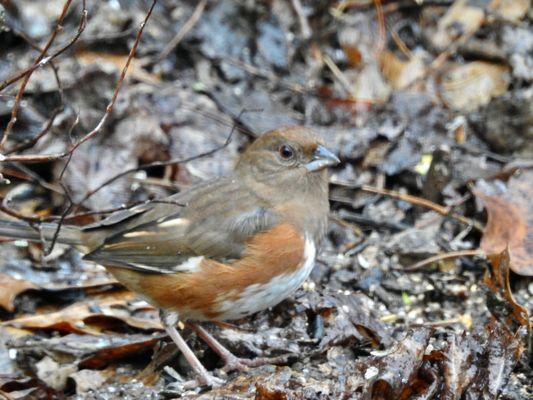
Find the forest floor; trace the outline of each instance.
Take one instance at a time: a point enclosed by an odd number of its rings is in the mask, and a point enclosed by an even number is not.
[[[158,1],[150,13],[151,0],[91,2],[55,0],[45,1],[0,2],[0,173],[1,219],[23,219],[38,225],[42,220],[81,225],[102,219],[109,211],[161,198],[201,181],[227,173],[241,150],[263,132],[285,125],[305,125],[315,130],[343,162],[330,173],[331,223],[310,279],[291,297],[275,307],[231,324],[206,325],[232,352],[243,357],[287,355],[284,363],[224,374],[220,358],[185,327],[183,335],[207,368],[227,382],[221,388],[184,390],[170,384],[177,377],[192,378],[192,372],[163,331],[154,308],[119,285],[102,267],[82,260],[79,253],[63,244],[2,240],[0,250],[0,399],[142,399],[155,398],[248,399],[491,399],[520,400],[533,398],[531,359],[531,313],[533,309],[533,45],[530,1],[416,1],[412,0],[270,1]],[[120,75],[127,60],[131,63],[125,76]]]

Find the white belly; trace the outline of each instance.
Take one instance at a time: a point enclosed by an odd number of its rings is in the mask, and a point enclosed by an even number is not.
[[[218,311],[221,315],[216,319],[226,320],[238,319],[262,310],[276,305],[293,293],[306,280],[313,268],[316,255],[316,247],[311,239],[306,238],[304,252],[304,260],[302,266],[295,271],[282,275],[276,276],[267,283],[250,285],[244,289],[236,300],[225,300],[221,301]]]

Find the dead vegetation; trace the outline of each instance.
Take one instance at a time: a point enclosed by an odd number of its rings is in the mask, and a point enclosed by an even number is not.
[[[74,250],[47,242],[5,241],[0,246],[0,396],[7,399],[82,398],[92,399],[180,397],[184,398],[329,399],[531,399],[531,313],[533,302],[533,214],[532,47],[530,1],[478,1],[344,0],[334,3],[322,1],[107,1],[55,0],[44,2],[1,0],[0,7],[0,106],[1,218],[25,219],[36,226],[47,220],[80,225],[98,220],[111,211],[162,198],[195,182],[227,172],[240,149],[265,130],[289,124],[312,126],[344,161],[331,175],[331,215],[329,233],[310,280],[292,297],[275,308],[236,322],[208,327],[238,356],[283,356],[285,363],[224,375],[218,357],[185,328],[188,340],[206,366],[228,381],[221,389],[200,392],[171,392],[166,385],[176,373],[185,376],[190,371],[162,331],[154,308],[119,286],[102,268],[82,261]]]

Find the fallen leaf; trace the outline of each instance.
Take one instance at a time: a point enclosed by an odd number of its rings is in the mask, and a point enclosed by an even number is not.
[[[442,347],[435,342],[436,348],[423,358],[429,366],[426,370],[433,371],[433,377],[437,384],[436,389],[429,398],[437,398],[443,400],[457,400],[465,398],[472,399],[496,399],[509,380],[511,373],[524,350],[524,341],[526,330],[523,326],[516,334],[509,331],[504,325],[493,319],[485,326],[480,326],[472,333],[448,333],[446,343]]]
[[[126,306],[127,301],[134,298],[134,294],[127,291],[123,291],[122,295],[88,302],[86,301],[78,302],[56,312],[21,317],[3,322],[2,325],[26,329],[42,329],[62,332],[75,333],[100,334],[103,330],[115,328],[125,325],[138,329],[145,330],[160,330],[162,327],[159,321],[154,319],[141,318],[129,316],[127,311],[119,308]]]
[[[79,368],[101,369],[112,362],[123,358],[133,354],[137,354],[142,350],[150,348],[150,349],[159,341],[167,335],[162,335],[152,336],[148,338],[141,336],[137,339],[132,334],[127,337],[121,337],[117,338],[123,343],[118,344],[113,342],[116,342],[117,337],[112,338],[112,342],[108,346],[98,349],[92,354],[84,358],[79,364]]]
[[[396,400],[412,398],[418,394],[425,392],[424,387],[426,386],[417,375],[422,364],[424,354],[428,345],[431,334],[430,330],[424,329],[420,329],[415,331],[411,331],[402,341],[398,342],[388,350],[379,353],[373,352],[374,356],[362,363],[359,369],[364,375],[367,382],[365,390],[370,399]]]
[[[416,55],[405,61],[400,59],[392,52],[385,50],[380,53],[380,64],[383,75],[388,81],[394,89],[403,89],[409,86],[416,81],[424,76],[426,69],[425,65],[421,57]]]
[[[493,0],[490,6],[495,12],[505,19],[509,21],[515,22],[519,22],[527,13],[531,6],[531,0]]]
[[[473,354],[475,349],[480,347],[474,338],[464,333],[461,335],[454,334],[449,337],[447,347],[442,351],[443,355],[442,360],[444,374],[444,381],[442,399],[447,399],[451,400],[460,399],[465,390],[472,382],[478,370],[478,363]]]
[[[256,391],[255,400],[287,400],[288,396],[287,392],[276,388],[271,388],[266,385],[261,385],[263,384],[256,383]]]
[[[458,0],[452,5],[438,22],[437,32],[431,39],[433,43],[438,49],[443,50],[461,36],[469,36],[478,30],[482,25],[484,18],[484,9],[471,4],[466,0]]]
[[[510,80],[509,70],[507,66],[485,62],[478,61],[460,65],[457,64],[450,66],[441,78],[440,83],[440,93],[443,100],[447,106],[463,112],[474,111],[480,107],[489,103],[492,98],[497,97],[505,93],[508,87]]]
[[[22,293],[28,290],[33,289],[38,289],[38,286],[28,281],[14,278],[8,275],[0,273],[0,306],[12,313],[15,309],[14,302],[17,296]]]
[[[60,398],[59,393],[47,385],[39,379],[35,378],[29,378],[26,376],[4,376],[0,373],[0,397],[8,399],[47,399]]]
[[[70,378],[73,379],[76,385],[76,392],[78,395],[88,393],[92,388],[100,386],[108,379],[109,371],[96,371],[85,369],[83,369],[70,375]]]
[[[121,55],[102,52],[89,51],[85,50],[76,51],[75,57],[79,62],[86,67],[88,65],[95,64],[104,69],[108,68],[112,72],[118,72],[122,70],[127,61],[128,55]],[[131,77],[143,82],[151,84],[157,84],[161,82],[160,77],[143,69],[139,60],[134,58],[131,61],[128,72],[128,77]]]
[[[470,385],[467,391],[471,398],[492,399],[497,399],[503,389],[509,381],[512,372],[524,351],[524,340],[526,336],[526,331],[523,326],[517,333],[510,332],[504,325],[500,324],[493,320],[486,326],[484,335],[477,338],[478,344],[478,349],[473,351],[482,352],[481,357],[476,364],[484,367],[478,369],[476,376],[472,385]]]
[[[17,358],[22,363],[32,362],[36,359],[42,359],[42,364],[37,366],[37,371],[41,371],[41,380],[48,374],[53,375],[60,366],[69,366],[69,375],[79,369],[90,368],[100,369],[115,361],[134,354],[138,354],[144,350],[151,350],[155,343],[162,339],[166,338],[166,334],[162,333],[152,334],[103,334],[98,336],[82,334],[71,334],[63,336],[55,336],[48,338],[36,336],[26,336],[11,341],[10,348],[17,350]],[[47,381],[48,386],[52,383]]]
[[[5,274],[0,273],[0,306],[10,312],[15,311],[15,307],[14,302],[17,296],[29,290],[33,290],[37,296],[44,298],[50,298],[50,296],[57,298],[71,295],[73,292],[82,291],[87,295],[91,295],[105,290],[117,288],[120,284],[112,277],[100,276],[80,282],[57,282],[53,281],[44,285],[40,285],[25,279],[17,279]]]
[[[489,255],[490,263],[490,269],[485,273],[484,282],[490,290],[490,296],[487,302],[488,308],[495,317],[505,323],[513,332],[522,326],[529,327],[529,317],[527,309],[516,302],[511,291],[509,281],[510,255],[507,247],[502,253]]]
[[[58,391],[63,390],[66,386],[68,377],[78,369],[74,364],[66,363],[62,365],[49,356],[46,356],[35,364],[37,376],[50,387]]]
[[[508,183],[507,191],[501,195],[488,195],[484,193],[482,188],[479,184],[474,192],[477,198],[481,200],[487,209],[488,219],[480,245],[481,249],[487,254],[500,253],[509,246],[510,262],[510,267],[515,273],[526,276],[533,276],[533,201],[533,187],[531,183],[533,179],[533,170],[525,170],[519,176],[511,178]]]

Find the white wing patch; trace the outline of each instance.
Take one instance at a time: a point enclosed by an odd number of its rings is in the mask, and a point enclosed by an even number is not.
[[[172,271],[177,272],[196,272],[200,271],[200,266],[203,260],[204,260],[204,256],[198,256],[196,257],[191,257],[189,258],[184,262],[172,268]]]
[[[183,218],[175,218],[173,219],[172,219],[161,222],[158,223],[159,227],[164,228],[180,226],[188,225],[191,222],[187,219]]]
[[[275,277],[265,284],[257,284],[251,285],[241,292],[238,300],[226,300],[222,301],[218,310],[221,315],[217,319],[225,320],[238,319],[264,309],[274,306],[286,298],[298,288],[308,277],[313,268],[316,255],[316,247],[312,239],[306,237],[304,251],[304,261],[302,266],[293,272]]]

